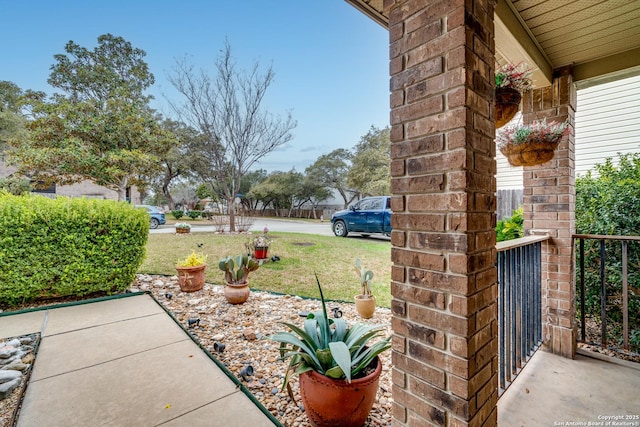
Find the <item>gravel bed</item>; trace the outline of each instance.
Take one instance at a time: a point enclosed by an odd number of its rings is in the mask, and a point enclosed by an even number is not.
[[[607,349],[601,346],[601,323],[590,317],[585,317],[585,342],[578,342],[578,347],[591,352],[603,354],[607,356],[636,363],[640,363],[640,354],[636,352],[624,349],[613,339],[610,336]],[[580,339],[580,326],[578,320],[578,339]]]
[[[279,361],[278,343],[263,338],[286,328],[278,322],[288,322],[302,325],[303,319],[299,312],[321,310],[321,301],[286,295],[278,295],[253,290],[247,302],[240,305],[229,305],[224,298],[222,286],[206,283],[203,290],[191,293],[180,292],[176,277],[138,275],[130,291],[149,291],[189,332],[231,372],[236,375],[264,407],[269,411],[286,427],[309,427],[300,396],[297,378],[292,380],[292,397],[281,387],[288,362]],[[390,426],[392,401],[391,392],[391,351],[387,350],[380,356],[383,366],[377,398],[365,426]],[[0,427],[9,427],[11,415],[19,403],[19,394],[17,389],[11,397],[0,402]],[[328,310],[338,306],[349,326],[361,320],[356,312],[354,304],[348,303],[327,302]],[[389,309],[377,307],[373,318],[365,322],[387,325],[387,335],[391,335],[391,314]],[[248,365],[252,366],[254,372],[251,377],[240,378],[240,372]],[[11,309],[16,310],[54,303],[48,301],[41,304],[35,303]],[[224,343],[224,352],[215,351]],[[75,300],[66,297],[65,302]]]
[[[250,364],[255,374],[241,380],[256,398],[284,425],[290,427],[304,427],[309,426],[300,397],[297,379],[292,380],[293,400],[282,386],[287,363],[279,360],[278,343],[263,338],[279,331],[287,329],[278,322],[288,322],[302,325],[303,319],[298,313],[321,310],[321,301],[286,295],[282,296],[253,290],[247,302],[239,305],[228,304],[224,298],[222,286],[206,284],[203,290],[191,293],[180,292],[176,277],[166,277],[139,275],[132,290],[150,291],[198,341],[240,379],[240,372]],[[383,367],[377,399],[365,426],[391,426],[391,351],[386,351],[381,356]],[[361,321],[353,304],[328,302],[327,308],[339,307],[349,325]],[[391,314],[389,309],[377,307],[374,317],[366,322],[387,325],[387,335],[391,335]],[[223,353],[216,350],[221,344],[225,345]]]
[[[304,427],[309,426],[300,397],[297,378],[292,381],[293,396],[281,390],[286,363],[278,360],[278,344],[263,338],[285,328],[278,322],[289,322],[301,325],[303,320],[299,313],[306,311],[317,311],[321,309],[319,301],[286,295],[282,296],[253,290],[248,301],[241,305],[229,305],[224,298],[222,286],[206,284],[203,290],[192,293],[180,292],[176,277],[138,275],[131,291],[149,291],[197,340],[235,375],[240,378],[240,372],[248,365],[252,366],[255,374],[241,380],[252,393],[285,427]],[[391,390],[391,351],[386,351],[381,356],[383,367],[377,399],[365,426],[390,426],[392,401]],[[587,325],[587,343],[578,343],[581,348],[618,358],[640,363],[640,354],[613,349],[604,349],[595,345],[597,325],[592,322]],[[9,427],[12,414],[19,404],[21,386],[8,398],[0,401],[0,427]],[[349,325],[361,321],[352,303],[328,302],[328,310],[338,306]],[[366,322],[387,325],[387,335],[391,335],[391,310],[378,307],[373,318]],[[52,303],[52,302],[35,303],[11,309],[16,310]],[[220,344],[224,344],[224,352],[216,351]],[[64,302],[76,300],[67,297]]]

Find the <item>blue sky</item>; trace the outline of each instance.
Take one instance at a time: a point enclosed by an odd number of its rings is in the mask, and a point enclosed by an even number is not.
[[[213,64],[227,37],[239,66],[247,68],[257,61],[264,67],[271,65],[276,75],[264,104],[271,113],[283,115],[289,110],[298,123],[293,140],[256,165],[270,171],[295,169],[301,172],[321,155],[340,147],[352,148],[372,125],[386,127],[389,119],[388,72],[388,32],[343,0],[200,0],[113,0],[97,2],[92,0],[56,1],[47,0],[25,1],[0,0],[0,80],[12,81],[23,89],[43,90],[50,95],[54,90],[46,83],[55,54],[64,53],[64,45],[70,40],[90,49],[96,46],[98,35],[109,33],[122,37],[147,53],[146,60],[157,81],[150,93],[157,97],[152,105],[166,115],[172,115],[162,94],[173,100],[180,98],[166,79],[177,59],[186,57],[194,66],[213,71]]]

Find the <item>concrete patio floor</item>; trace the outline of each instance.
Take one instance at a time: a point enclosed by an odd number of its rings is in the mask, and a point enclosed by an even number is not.
[[[42,337],[34,368],[17,425],[21,427],[110,425],[117,426],[265,426],[278,424],[262,411],[220,367],[206,355],[156,302],[148,294],[0,317],[0,337],[11,337],[41,331]],[[523,426],[614,425],[640,426],[640,367],[630,363],[625,366],[580,355],[572,360],[538,350],[498,402],[498,426],[513,427]]]
[[[628,362],[622,365],[589,357],[579,354],[573,360],[542,351],[537,351],[527,364],[513,383],[498,400],[498,425],[507,427],[568,426],[574,425],[631,426],[640,426],[640,367]]]
[[[17,423],[17,427],[64,426],[217,426],[234,427],[279,425],[244,393],[238,382],[231,379],[148,294],[0,317],[0,337],[12,337],[41,331],[41,340],[34,366]]]

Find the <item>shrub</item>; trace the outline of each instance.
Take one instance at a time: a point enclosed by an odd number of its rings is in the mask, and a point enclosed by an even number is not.
[[[32,191],[32,187],[29,179],[19,177],[15,176],[4,177],[6,178],[0,178],[0,191],[5,191],[11,194],[18,195],[24,194]]]
[[[183,217],[184,215],[184,211],[182,210],[172,210],[171,212],[173,216],[175,219],[179,219]]]
[[[16,196],[0,193],[0,304],[13,305],[40,298],[87,295],[98,292],[117,292],[126,289],[133,280],[137,269],[144,259],[149,223],[147,211],[135,209],[132,205],[120,202],[90,199],[49,198],[33,195]]]
[[[614,165],[610,157],[604,163],[595,166],[594,170],[598,176],[589,171],[586,176],[576,178],[576,232],[581,234],[624,235],[640,235],[640,218],[637,214],[640,210],[640,153],[619,154],[619,165]],[[585,240],[585,315],[600,320],[600,260],[599,241]],[[629,325],[632,344],[636,350],[640,350],[636,338],[640,333],[640,272],[640,242],[630,242],[628,246],[629,284]],[[620,242],[610,241],[605,244],[605,257],[607,261],[605,266],[607,293],[615,301],[619,301],[622,294],[622,285],[621,246]],[[607,337],[616,339],[620,337],[622,316],[620,304],[610,301],[606,311],[612,337]]]
[[[521,207],[518,209],[513,211],[511,217],[507,217],[497,222],[496,231],[496,241],[499,242],[519,238],[524,236],[524,227],[523,208]]]
[[[192,210],[188,212],[188,214],[189,218],[194,219],[198,219],[196,218],[200,217],[202,212],[197,210]]]

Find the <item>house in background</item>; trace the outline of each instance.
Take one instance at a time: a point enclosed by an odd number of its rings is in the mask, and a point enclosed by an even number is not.
[[[622,79],[599,84],[597,79],[577,85],[577,108],[575,118],[575,169],[576,177],[583,176],[597,164],[610,157],[616,163],[619,154],[640,152],[640,74]],[[515,167],[510,165],[498,149],[496,156],[497,163],[498,219],[508,216],[523,203],[523,167]],[[521,115],[517,114],[511,123],[521,122]]]
[[[97,185],[90,181],[86,180],[79,183],[70,185],[53,185],[45,189],[37,189],[32,192],[34,193],[49,197],[63,196],[70,197],[80,197],[115,200],[118,200],[118,195],[116,191]],[[17,168],[7,165],[2,157],[0,157],[0,177],[6,177],[10,176],[16,172]],[[141,196],[139,191],[135,187],[131,187],[128,191],[127,198],[132,204],[141,204]]]
[[[575,225],[576,111],[581,109],[576,90],[596,82],[604,83],[640,74],[640,2],[619,0],[485,0],[463,1],[429,0],[346,0],[389,31],[389,53],[393,229],[391,243],[393,422],[395,426],[433,425],[455,427],[510,425],[543,425],[583,419],[568,414],[570,407],[585,397],[584,425],[613,406],[594,407],[600,401],[589,397],[606,389],[598,384],[580,388],[565,372],[557,372],[538,392],[520,389],[508,406],[498,409],[499,383],[505,383],[502,373],[518,371],[527,360],[514,354],[525,340],[509,343],[511,325],[527,325],[526,336],[536,336],[535,343],[572,371],[577,348],[576,295],[574,244]],[[553,158],[544,164],[523,168],[525,239],[531,253],[527,269],[518,269],[509,279],[536,283],[532,296],[537,302],[526,320],[505,321],[508,313],[524,312],[510,303],[521,301],[517,284],[506,288],[505,269],[496,262],[504,247],[496,247],[494,230],[496,199],[494,76],[495,64],[528,62],[536,69],[533,88],[524,92],[522,105],[524,125],[541,119],[568,121],[572,131],[560,143]],[[615,394],[619,384],[610,383],[602,398]],[[565,405],[546,419],[552,407]],[[535,371],[536,377],[547,364],[541,363]],[[634,413],[632,407],[616,413]],[[564,392],[556,387],[571,384]],[[516,246],[514,255],[525,251]]]

